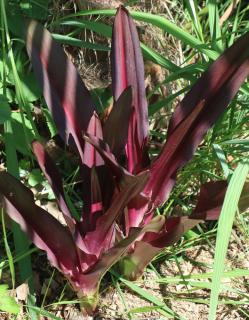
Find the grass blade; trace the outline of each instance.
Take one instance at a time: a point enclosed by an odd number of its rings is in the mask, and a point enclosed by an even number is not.
[[[145,290],[141,288],[137,285],[136,284],[125,279],[120,276],[113,271],[110,272],[116,277],[124,284],[133,291],[146,300],[150,302],[159,308],[158,311],[159,312],[165,316],[165,317],[170,319],[174,318],[175,319],[179,319],[184,320],[183,318],[179,316],[172,310],[162,301],[156,297],[152,295]]]
[[[10,249],[7,238],[6,232],[5,221],[3,209],[2,210],[1,214],[1,218],[3,233],[3,237],[6,254],[7,254],[9,267],[11,276],[12,283],[12,287],[14,290],[15,286],[15,272],[13,256]]]
[[[217,49],[219,51],[223,51],[224,48],[223,47],[221,36],[221,31],[219,21],[219,15],[218,11],[217,2],[216,0],[209,0],[208,3],[208,9],[209,23],[210,31],[212,42],[213,47]]]
[[[131,11],[130,13],[132,17],[136,20],[151,24],[158,27],[168,33],[172,35],[183,42],[191,47],[196,49],[200,52],[206,55],[210,58],[214,60],[219,56],[218,52],[208,48],[208,46],[204,43],[173,23],[167,19],[158,15],[151,14],[146,12]],[[93,10],[81,11],[75,14],[69,15],[64,18],[60,21],[57,20],[57,22],[61,22],[65,19],[82,16],[94,15],[109,16],[113,16],[116,11],[114,10],[108,10],[102,9],[104,10]]]
[[[11,120],[5,122],[4,127],[4,131],[6,147],[6,159],[7,169],[9,173],[16,177],[19,177],[19,168],[17,156],[16,151],[14,145],[14,135]],[[21,98],[18,93],[18,89],[20,84],[20,80],[18,76],[17,71],[15,67],[14,56],[13,52],[11,48],[11,43],[8,30],[7,17],[6,18],[5,4],[4,0],[1,0],[0,6],[1,8],[1,18],[2,36],[3,62],[3,66],[5,66],[7,57],[5,43],[9,49],[9,54],[10,60],[14,75],[17,74],[19,81],[15,82],[17,93],[17,98]],[[29,250],[29,242],[25,234],[21,230],[18,224],[13,221],[12,228],[14,237],[14,241],[17,254],[22,254]],[[30,290],[33,291],[33,283],[31,261],[30,255],[25,258],[18,263],[19,266],[21,279],[24,281],[28,281],[30,286]],[[4,93],[6,88],[3,88],[3,93]]]
[[[249,169],[248,164],[239,164],[234,173],[229,184],[222,209],[218,225],[214,264],[214,271],[212,279],[211,293],[209,315],[208,320],[216,320],[216,313],[218,302],[219,292],[221,283],[221,279],[223,275],[225,264],[225,259],[231,233],[234,219],[238,204],[239,200]]]
[[[222,167],[224,176],[226,179],[230,175],[230,171],[229,167],[227,163],[226,157],[224,152],[220,145],[216,144],[213,144],[213,147],[218,159],[219,159],[221,167]]]
[[[80,29],[85,29],[90,30],[105,37],[111,38],[112,34],[112,28],[109,26],[103,23],[101,23],[94,21],[83,20],[79,21],[71,19],[67,20],[63,20],[60,24],[62,25],[66,25],[79,28]],[[164,67],[170,71],[175,72],[180,70],[180,67],[179,67],[152,49],[145,45],[146,44],[141,43],[141,47],[143,52],[143,55],[148,59]],[[61,39],[57,35],[53,34],[53,36],[57,41]],[[76,40],[79,42],[83,43],[82,42],[81,40],[74,39],[74,43]],[[98,46],[100,46],[99,43]],[[76,43],[77,46],[77,41]]]
[[[190,0],[186,1],[186,7],[187,9],[194,26],[195,30],[197,35],[200,40],[200,41],[204,42],[204,40],[202,26],[199,19],[197,11],[198,6],[197,5],[197,1],[195,0]]]
[[[72,37],[67,35],[64,35],[56,34],[54,32],[53,37],[56,41],[61,43],[77,47],[84,48],[101,51],[108,51],[111,49],[107,46],[96,43],[92,43],[87,41],[83,41]]]

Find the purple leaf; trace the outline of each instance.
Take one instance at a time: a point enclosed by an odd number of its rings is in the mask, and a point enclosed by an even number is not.
[[[191,137],[191,133],[193,129],[195,122],[198,118],[202,111],[205,105],[205,101],[201,101],[191,113],[184,120],[181,124],[169,137],[160,155],[150,167],[150,171],[151,175],[147,185],[146,185],[144,193],[150,195],[154,207],[159,206],[162,202],[166,200],[173,187],[175,183],[175,178],[176,172],[179,167],[185,163],[185,159],[184,154],[182,149],[186,147],[184,143],[187,137]]]
[[[126,277],[132,280],[137,279],[141,274],[148,263],[165,247],[175,244],[185,232],[191,229],[199,223],[205,220],[214,220],[218,219],[224,199],[227,186],[226,181],[218,181],[214,182],[209,182],[201,186],[200,192],[198,199],[197,205],[192,214],[187,217],[171,217],[167,219],[163,227],[162,227],[157,231],[147,232],[141,240],[135,243],[134,251],[124,259],[124,263],[129,265],[128,269],[123,266]]]
[[[70,137],[73,139],[83,160],[83,150],[82,131],[86,131],[90,120],[93,114],[95,107],[92,101],[89,93],[72,62],[67,57],[60,45],[52,39],[51,35],[48,31],[35,21],[30,21],[25,30],[27,51],[33,66],[35,74],[43,91],[46,102],[53,116],[57,128],[62,138],[67,143]]]
[[[143,228],[135,228],[131,229],[130,233],[126,238],[119,241],[115,245],[102,255],[101,259],[86,273],[81,277],[81,287],[77,294],[82,301],[82,305],[84,309],[88,311],[88,314],[92,314],[96,307],[98,298],[98,290],[100,282],[105,273],[119,260],[132,245],[136,239],[142,236],[145,232],[149,232],[154,231],[160,229],[164,222],[164,217],[160,216],[153,219],[150,224],[147,225]]]
[[[99,154],[91,144],[87,142],[84,147],[84,151],[83,162],[87,167],[91,168],[95,166],[100,166],[104,164],[102,157]],[[94,112],[89,122],[86,132],[88,134],[96,137],[102,139],[103,137],[101,123],[98,116],[96,112]]]
[[[120,182],[125,178],[130,179],[128,178],[133,176],[132,175],[120,165],[118,163],[114,155],[111,153],[110,148],[104,141],[96,137],[89,134],[85,134],[83,137],[85,141],[93,145],[94,147],[98,152],[104,160],[106,164],[110,169],[113,175],[117,178],[118,182]]]
[[[42,144],[35,140],[32,144],[32,148],[35,155],[37,159],[39,165],[46,178],[51,186],[54,193],[57,199],[58,204],[71,231],[74,232],[75,221],[70,212],[67,205],[61,177],[58,171],[56,166],[51,158],[42,145]]]
[[[150,232],[146,233],[142,240],[135,243],[134,251],[125,258],[123,263],[128,265],[129,267],[123,270],[125,277],[131,280],[137,279],[142,273],[144,269],[151,260],[165,247],[172,245],[178,241],[184,233],[203,220],[193,220],[186,217],[170,217],[166,222],[163,228],[159,229],[162,231]],[[123,268],[126,266],[124,264]]]
[[[204,127],[202,131],[211,126],[223,112],[226,107],[235,95],[247,76],[249,71],[249,51],[248,47],[249,37],[249,31],[241,37],[216,60],[200,78],[185,97],[178,105],[170,121],[168,133],[168,137],[175,129],[202,100],[205,100],[206,107],[198,124],[199,128],[202,124]],[[206,125],[204,125],[204,120],[206,120]]]
[[[104,208],[102,198],[102,189],[99,182],[98,173],[101,174],[101,171],[104,171],[105,168],[101,166],[102,167],[83,168],[83,196],[82,198],[84,203],[83,206],[83,213],[81,221],[76,225],[79,229],[81,236],[85,236],[87,232],[95,230],[96,226],[96,222],[98,218],[102,215]],[[102,169],[99,171],[96,169]],[[110,183],[111,185],[111,180]]]
[[[133,176],[121,166],[119,165],[114,156],[110,151],[108,145],[103,141],[93,136],[85,135],[84,139],[92,144],[101,155],[105,161],[107,166],[109,166],[112,173],[117,179],[117,185],[121,188],[129,184],[130,180],[133,179]],[[140,225],[144,218],[144,215],[148,208],[148,204],[151,199],[142,194],[138,194],[137,196],[132,199],[128,206],[128,210],[125,217],[125,227],[126,233],[128,235],[130,228],[141,226]]]
[[[82,198],[84,204],[83,211],[82,221],[77,225],[80,229],[81,234],[83,235],[89,231],[94,230],[95,228],[96,219],[101,215],[103,208],[110,200],[111,195],[106,192],[102,192],[102,190],[108,190],[102,188],[109,179],[109,190],[112,192],[112,182],[111,177],[107,169],[105,168],[103,159],[96,150],[90,143],[86,141],[84,146],[83,165],[81,168],[81,174],[83,183],[83,187]],[[96,112],[94,112],[91,118],[87,129],[87,133],[99,138],[103,138],[101,123],[98,116]]]
[[[112,66],[113,94],[116,101],[122,93],[128,86],[132,86],[133,92],[132,106],[134,106],[134,111],[131,115],[130,120],[128,136],[128,141],[126,147],[126,152],[128,160],[128,170],[132,173],[137,173],[148,164],[148,157],[146,148],[148,136],[148,112],[147,103],[145,95],[144,68],[143,60],[138,36],[135,25],[128,12],[122,5],[117,11],[113,28],[112,45],[111,58]]]
[[[80,247],[83,251],[89,254],[94,254],[98,257],[102,252],[110,247],[114,243],[112,243],[114,232],[114,225],[116,221],[123,213],[124,209],[131,200],[140,193],[146,183],[148,179],[148,173],[146,172],[144,173],[132,178],[127,186],[125,187],[113,197],[113,200],[110,207],[97,221],[96,226],[96,230],[87,233],[83,239]]]
[[[76,248],[72,237],[68,231],[52,216],[46,211],[36,205],[31,191],[15,178],[9,174],[1,170],[0,175],[0,192],[4,198],[7,212],[10,217],[21,226],[22,230],[27,233],[34,244],[39,248],[46,251],[51,264],[63,272],[72,281],[78,282],[81,270],[80,257]]]
[[[170,122],[167,141],[160,155],[153,164],[151,170],[151,177],[146,188],[146,193],[152,195],[152,200],[157,206],[166,200],[174,184],[177,170],[190,160],[199,144],[208,130],[221,115],[246,78],[249,72],[249,33],[246,33],[216,61],[212,65],[202,76],[178,106]]]
[[[193,219],[214,220],[218,220],[219,216],[224,199],[227,187],[227,182],[225,181],[217,181],[215,182],[209,182],[202,185],[200,190],[200,194],[198,200],[198,202],[193,212],[190,216]]]
[[[88,314],[93,314],[96,308],[98,300],[98,295],[99,285],[102,278],[105,274],[120,258],[129,248],[134,242],[141,233],[142,229],[138,228],[132,230],[128,237],[120,241],[106,252],[103,255],[99,261],[95,264],[93,268],[86,273],[81,276],[81,285],[74,290],[78,291],[78,295],[82,302],[81,306],[85,312],[86,310]]]
[[[108,144],[113,154],[118,158],[119,158],[121,154],[124,149],[127,142],[129,122],[132,109],[132,87],[127,87],[129,88],[125,89],[118,99],[114,104],[113,109],[112,109],[104,126],[104,130],[103,134],[105,142]]]

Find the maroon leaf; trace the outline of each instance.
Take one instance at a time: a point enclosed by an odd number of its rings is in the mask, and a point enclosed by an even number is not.
[[[131,229],[130,233],[126,238],[121,240],[106,252],[103,255],[99,261],[86,273],[81,277],[81,286],[78,291],[78,295],[82,302],[82,305],[88,312],[90,314],[95,310],[98,298],[98,291],[100,282],[105,273],[111,268],[131,246],[137,238],[141,237],[145,232],[149,232],[154,231],[160,229],[164,222],[164,217],[158,216],[151,221],[151,223],[147,225],[143,228],[135,228]]]
[[[101,171],[97,172],[97,169],[99,168],[104,170],[106,168],[100,167],[93,167],[91,168],[84,168],[83,177],[83,203],[84,201],[82,220],[76,225],[79,229],[81,236],[84,237],[87,232],[95,230],[96,226],[96,222],[98,218],[102,215],[104,208],[102,197],[102,189],[99,182],[98,173],[101,174]]]
[[[219,216],[223,203],[227,187],[227,182],[225,181],[217,181],[215,182],[209,182],[202,185],[200,190],[200,194],[198,200],[198,202],[193,212],[190,216],[193,219],[213,220],[217,220]]]
[[[113,154],[109,150],[109,146],[103,141],[94,137],[89,135],[85,135],[84,139],[92,144],[101,155],[105,161],[107,166],[109,166],[111,170],[113,175],[117,178],[117,185],[121,188],[129,184],[130,180],[133,179],[133,176],[121,166],[117,162]],[[144,218],[144,215],[148,208],[148,204],[151,199],[143,195],[139,194],[129,203],[128,208],[125,219],[125,227],[126,233],[128,235],[130,228],[141,226],[140,225]]]
[[[93,114],[95,107],[92,101],[89,93],[72,62],[67,57],[60,45],[52,39],[51,35],[48,31],[35,21],[30,21],[25,30],[27,51],[33,66],[35,74],[43,91],[46,102],[52,114],[60,134],[63,139],[67,142],[72,137],[83,160],[83,151],[82,131],[86,131],[90,120]]]
[[[249,50],[248,46],[249,38],[249,31],[241,37],[217,59],[201,77],[177,107],[170,121],[168,133],[169,137],[175,129],[202,100],[205,100],[206,105],[201,118],[198,123],[198,130],[202,125],[203,127],[200,133],[204,134],[207,129],[212,125],[223,112],[225,108],[237,92],[239,88],[247,76],[249,71]]]
[[[166,200],[171,190],[175,183],[176,172],[180,168],[192,157],[197,147],[203,138],[204,135],[224,111],[229,102],[234,96],[249,73],[249,33],[246,33],[214,63],[210,67],[197,82],[192,89],[178,106],[170,122],[167,141],[159,157],[153,164],[151,170],[151,177],[146,188],[146,192],[152,195],[152,199],[155,203],[155,205],[159,205]]]
[[[187,137],[191,138],[191,133],[198,117],[201,113],[205,105],[205,101],[201,101],[191,113],[184,120],[181,124],[169,137],[160,155],[150,167],[150,171],[151,175],[147,185],[146,186],[144,192],[150,196],[154,207],[159,206],[162,202],[166,200],[173,187],[175,183],[175,177],[177,169],[187,161],[186,157],[182,148],[187,148],[184,143]]]
[[[148,114],[147,103],[145,95],[144,68],[143,60],[138,36],[135,25],[128,12],[122,5],[118,10],[115,19],[113,29],[111,58],[112,66],[113,93],[116,101],[121,94],[128,86],[132,86],[133,92],[132,106],[134,106],[134,111],[131,115],[130,120],[128,136],[128,141],[126,147],[126,152],[128,160],[128,170],[132,173],[136,173],[148,164],[148,158],[146,148],[148,133]]]
[[[105,274],[120,258],[129,248],[141,233],[142,229],[138,228],[132,230],[128,237],[120,241],[106,252],[96,264],[85,274],[81,275],[81,283],[79,287],[75,288],[81,301],[81,307],[89,314],[93,314],[96,308],[98,300],[98,294],[100,282],[102,278]]]
[[[221,210],[225,195],[227,184],[225,181],[217,181],[215,182],[209,182],[201,186],[200,192],[198,199],[197,205],[192,214],[188,217],[171,217],[167,219],[163,227],[158,230],[160,232],[147,232],[141,240],[136,242],[135,245],[134,251],[125,258],[123,263],[128,264],[129,268],[123,266],[126,277],[132,280],[137,279],[141,274],[146,266],[164,247],[172,245],[178,241],[185,232],[191,229],[199,223],[205,220],[214,220],[218,219]]]
[[[73,281],[79,281],[79,275],[81,271],[80,258],[71,235],[57,220],[46,211],[36,205],[31,191],[15,178],[6,172],[0,171],[0,192],[3,196],[5,200],[6,208],[8,214],[15,222],[19,223],[23,231],[27,233],[34,244],[39,248],[46,251],[51,264],[60,270]]]
[[[42,145],[42,144],[35,140],[32,144],[32,148],[35,155],[37,159],[38,163],[46,178],[51,186],[54,193],[57,199],[58,204],[71,231],[74,232],[75,221],[73,218],[67,205],[62,180],[56,166],[51,158]]]
[[[83,162],[87,167],[91,168],[95,166],[100,166],[104,164],[104,163],[102,158],[96,150],[91,144],[87,142],[84,147],[84,151]],[[86,133],[101,139],[103,138],[101,123],[98,116],[96,112],[94,112],[90,120],[87,128]],[[82,132],[81,135],[82,137]]]
[[[239,202],[238,206],[240,211],[242,212],[246,211],[249,207],[249,182],[247,181],[246,181],[243,188]]]
[[[184,233],[203,220],[193,220],[186,217],[170,217],[166,222],[163,229],[158,233],[154,232],[150,232],[146,233],[142,240],[135,243],[135,247],[133,252],[124,258],[124,266],[122,266],[125,277],[131,280],[137,279],[142,273],[144,269],[151,260],[165,247],[172,245],[178,241]],[[127,265],[125,269],[125,264]]]
[[[127,142],[128,130],[129,122],[132,109],[132,87],[127,87],[129,88],[125,89],[118,99],[114,104],[113,108],[104,126],[104,130],[103,135],[106,142],[110,147],[113,154],[118,158],[119,158]]]
[[[153,210],[149,210],[150,206],[149,207],[150,202],[150,198],[145,196],[142,192],[129,203],[127,212],[125,218],[125,222],[126,234],[128,234],[130,229],[131,228],[138,227],[142,225],[146,224],[150,221],[153,216]]]
[[[102,158],[96,150],[90,143],[86,141],[84,148],[83,162],[83,166],[81,168],[81,174],[83,182],[83,188],[82,199],[84,204],[83,211],[82,221],[77,225],[80,229],[81,234],[83,235],[87,232],[95,229],[95,224],[98,217],[102,212],[104,206],[103,201],[108,202],[108,200],[106,196],[107,192],[102,192],[102,188],[104,184],[105,180],[109,180],[110,190],[113,191],[111,186],[112,182],[105,167],[104,166],[104,162]],[[96,112],[94,112],[91,118],[87,129],[87,133],[99,138],[103,138],[101,123],[98,116]]]
[[[120,182],[125,178],[129,179],[132,175],[120,165],[118,163],[115,157],[111,152],[109,146],[102,140],[96,137],[89,134],[85,134],[83,137],[86,142],[91,143],[101,156],[104,160],[106,164],[110,169],[112,173],[117,179]]]
[[[109,248],[112,244],[114,229],[114,224],[118,217],[122,214],[124,209],[133,197],[140,193],[148,179],[148,173],[146,172],[142,174],[132,178],[127,186],[122,189],[118,194],[114,195],[114,198],[110,207],[105,213],[105,214],[98,219],[96,225],[96,230],[87,233],[82,242],[80,248],[85,252],[89,254],[94,254],[98,256],[105,250]]]

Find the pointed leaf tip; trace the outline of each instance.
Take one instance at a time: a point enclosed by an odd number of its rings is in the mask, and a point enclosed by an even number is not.
[[[62,179],[56,166],[52,159],[46,151],[42,144],[37,141],[32,141],[32,150],[35,155],[39,165],[42,171],[49,183],[57,199],[58,205],[61,210],[68,225],[71,231],[74,232],[75,225],[75,221],[71,214],[71,213],[67,205],[65,193],[64,191]]]
[[[47,252],[48,258],[53,266],[57,267],[60,270],[67,276],[72,279],[78,279],[81,267],[80,268],[79,258],[73,239],[69,232],[52,216],[46,211],[35,204],[32,192],[19,181],[7,172],[1,171],[0,174],[0,192],[3,196],[5,200],[6,210],[10,217],[21,226],[22,230],[28,234],[30,238],[37,247]]]
[[[90,120],[95,109],[95,105],[92,101],[90,94],[73,64],[64,52],[62,48],[52,37],[49,31],[35,21],[31,21],[26,24],[25,29],[26,48],[34,70],[35,75],[43,92],[44,97],[49,108],[52,114],[57,128],[62,138],[66,143],[70,143],[73,139],[78,149],[81,158],[83,158],[83,142],[81,136],[82,131],[86,131]]]
[[[134,23],[127,10],[122,7],[120,7],[117,12],[114,22],[112,40],[111,59],[113,87],[113,94],[116,101],[119,98],[121,94],[128,86],[132,86],[133,92],[132,106],[134,106],[134,112],[132,112],[129,123],[128,137],[128,141],[126,145],[126,152],[128,160],[128,170],[132,173],[137,173],[146,166],[145,159],[147,159],[147,152],[146,148],[148,135],[148,111],[145,93],[144,66],[139,40],[135,24]]]
[[[152,165],[151,178],[146,187],[146,194],[152,194],[152,201],[159,205],[166,200],[175,183],[176,172],[191,159],[196,149],[206,133],[215,122],[220,117],[231,100],[237,92],[249,73],[249,31],[241,37],[216,60],[195,84],[176,109],[170,121],[167,140],[162,152]]]

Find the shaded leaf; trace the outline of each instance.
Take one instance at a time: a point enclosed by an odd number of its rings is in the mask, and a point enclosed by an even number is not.
[[[70,229],[73,233],[74,227],[75,222],[67,205],[66,199],[63,186],[63,182],[55,164],[40,142],[34,141],[32,144],[32,148],[37,160],[39,165],[50,185],[57,199],[58,204]]]
[[[89,254],[94,254],[98,257],[103,251],[107,249],[112,245],[114,229],[114,224],[119,216],[123,214],[124,209],[130,201],[133,198],[142,191],[143,188],[148,179],[148,173],[147,172],[131,178],[129,182],[118,194],[114,195],[113,200],[109,208],[97,221],[96,226],[96,230],[87,233],[85,237],[82,240],[80,247],[83,251]]]
[[[40,170],[38,169],[33,169],[29,175],[28,182],[28,184],[32,187],[36,186],[44,181],[44,177],[42,175]]]
[[[25,29],[26,44],[28,53],[34,69],[35,74],[41,87],[47,104],[50,109],[59,132],[61,136],[66,142],[70,142],[69,138],[74,140],[74,141],[83,160],[83,147],[82,132],[87,130],[88,124],[95,109],[89,93],[72,62],[67,57],[58,43],[52,39],[51,35],[48,31],[35,21],[30,21],[27,25]]]
[[[129,87],[124,90],[115,103],[109,116],[104,126],[104,131],[103,133],[104,139],[109,146],[112,152],[117,158],[120,157],[122,151],[123,151],[126,144],[127,143],[128,129],[130,117],[132,110],[132,89],[133,88]]]
[[[209,69],[205,72],[178,106],[170,121],[167,141],[160,155],[153,164],[151,170],[151,177],[146,188],[147,193],[152,193],[152,200],[158,205],[166,200],[175,182],[175,178],[177,170],[190,160],[199,144],[208,130],[222,114],[229,103],[235,95],[246,78],[249,72],[249,31],[235,42],[233,46],[226,50],[223,55],[212,64]]]
[[[133,92],[132,106],[134,106],[134,112],[132,112],[129,125],[128,140],[126,147],[126,152],[128,160],[128,170],[132,173],[136,173],[147,165],[148,159],[146,148],[148,133],[148,112],[147,103],[145,95],[144,68],[143,60],[138,36],[135,25],[128,12],[122,5],[118,10],[114,21],[112,39],[111,61],[112,65],[113,94],[116,101],[122,93],[128,86],[132,86]]]
[[[239,202],[238,206],[240,211],[242,212],[246,211],[249,207],[249,182],[247,181],[246,181],[243,188]]]
[[[20,152],[25,155],[30,155],[30,147],[31,142],[35,139],[35,135],[32,129],[32,127],[31,123],[28,118],[25,114],[23,115],[24,123],[22,121],[22,116],[20,112],[12,112],[11,115],[11,123],[13,130],[14,137],[13,142],[16,150]],[[25,127],[25,132],[24,129],[24,125]]]
[[[0,192],[4,197],[6,210],[10,217],[21,226],[22,230],[27,233],[34,244],[39,248],[46,251],[51,264],[61,270],[64,274],[72,279],[77,279],[80,271],[79,257],[73,240],[69,233],[57,220],[46,211],[39,207],[35,204],[32,192],[19,181],[7,172],[1,171],[0,174]]]
[[[89,134],[85,134],[83,137],[87,142],[91,143],[94,147],[99,153],[104,160],[106,164],[110,169],[112,173],[117,179],[119,182],[125,177],[127,177],[127,179],[132,176],[129,172],[118,163],[114,155],[111,153],[110,148],[104,141],[96,137]]]
[[[214,220],[218,219],[224,199],[226,192],[227,186],[227,182],[225,181],[217,181],[215,182],[210,182],[206,183],[201,186],[199,198],[198,197],[198,202],[193,212],[190,217],[194,219],[194,218],[206,220]]]
[[[35,77],[33,73],[28,73],[30,74],[22,74],[20,77],[23,93],[25,96],[28,102],[33,102],[37,100],[41,97],[41,92],[36,81]]]
[[[3,124],[5,121],[10,120],[11,116],[11,110],[9,105],[8,100],[4,95],[0,94],[0,124]]]

